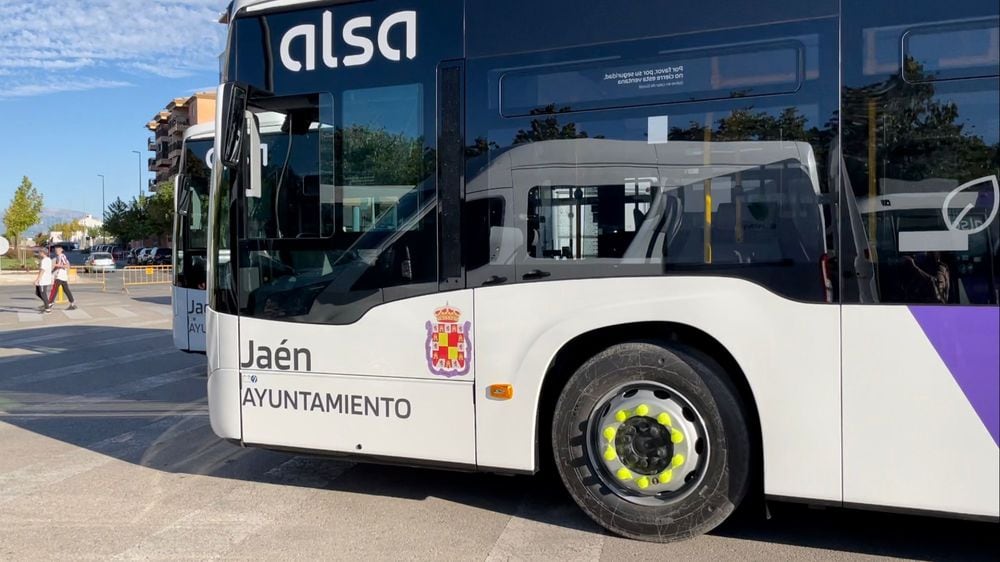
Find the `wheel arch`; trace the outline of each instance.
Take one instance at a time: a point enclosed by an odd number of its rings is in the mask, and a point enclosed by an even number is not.
[[[611,346],[630,341],[651,340],[685,345],[703,354],[717,363],[736,389],[743,405],[748,422],[748,431],[751,436],[753,460],[750,496],[763,497],[763,445],[759,411],[750,382],[736,358],[718,339],[698,328],[687,324],[671,322],[637,322],[600,327],[577,335],[565,343],[556,351],[547,368],[541,386],[537,408],[536,441],[536,456],[539,469],[552,468],[552,453],[549,438],[556,401],[569,378],[590,358]]]

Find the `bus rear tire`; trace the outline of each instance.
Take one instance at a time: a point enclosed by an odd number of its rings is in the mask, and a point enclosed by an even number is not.
[[[554,458],[562,480],[574,500],[596,523],[621,536],[653,542],[671,542],[702,534],[721,524],[737,507],[748,490],[752,447],[739,395],[720,366],[699,352],[681,345],[642,341],[614,345],[586,361],[569,379],[556,404],[552,428]]]

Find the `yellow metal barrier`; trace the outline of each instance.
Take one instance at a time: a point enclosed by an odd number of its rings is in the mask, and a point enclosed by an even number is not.
[[[150,285],[169,284],[173,284],[173,267],[170,265],[161,265],[159,266],[130,266],[121,270],[123,278],[123,289],[127,294],[129,286],[137,286]]]
[[[86,267],[77,267],[70,270],[69,281],[71,285],[78,283],[87,284],[100,284],[102,292],[106,292],[108,287],[108,280],[109,274],[113,274],[115,270],[109,271],[100,270],[88,271]]]

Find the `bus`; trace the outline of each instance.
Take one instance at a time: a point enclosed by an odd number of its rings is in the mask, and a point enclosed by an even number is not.
[[[207,275],[207,253],[209,218],[209,191],[212,181],[215,129],[214,123],[192,125],[185,131],[179,173],[175,178],[175,209],[173,231],[174,248],[173,253],[173,334],[175,346],[182,351],[205,354],[206,350],[206,326],[205,322]],[[263,114],[257,118],[266,139],[281,123],[278,116]],[[267,144],[261,144],[261,157],[266,164],[268,156]]]
[[[777,500],[1000,521],[1000,220],[1000,10],[994,0],[912,1],[903,9],[878,9],[861,0],[669,3],[484,2],[409,0],[332,1],[236,0],[232,5],[219,101],[209,223],[208,342],[210,420],[214,433],[241,446],[460,470],[526,475],[553,469],[579,507],[604,529],[634,539],[667,542],[708,532],[742,506]],[[262,115],[279,116],[266,163],[260,156]]]
[[[214,139],[214,123],[192,125],[185,131],[179,168],[180,172],[175,178],[175,196],[172,305],[173,309],[173,338],[176,347],[184,352],[205,353],[205,310],[206,304],[209,189],[211,185],[212,160]]]

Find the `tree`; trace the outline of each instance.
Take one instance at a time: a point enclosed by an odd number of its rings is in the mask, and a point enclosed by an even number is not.
[[[121,243],[129,242],[128,229],[126,225],[129,208],[127,204],[119,197],[108,206],[103,229],[107,234]]]
[[[71,221],[53,224],[50,228],[50,232],[59,232],[62,236],[63,240],[67,240],[72,237],[75,233],[82,232],[86,232],[87,228],[78,220],[73,220]]]
[[[16,190],[9,206],[4,214],[3,220],[7,231],[14,237],[14,247],[18,246],[19,236],[40,220],[43,204],[43,196],[37,191],[28,177],[24,176],[20,185]]]
[[[557,108],[550,104],[544,108],[531,110],[530,114],[539,117],[532,120],[530,129],[522,129],[517,132],[512,144],[516,145],[526,143],[560,139],[573,139],[590,138],[586,131],[577,131],[576,123],[572,122],[560,124],[557,115],[570,113],[570,108]]]
[[[949,178],[960,183],[995,174],[1000,162],[1000,143],[990,146],[972,124],[975,120],[959,115],[959,105],[948,95],[939,95],[935,82],[928,77],[924,68],[910,57],[903,62],[903,73],[898,72],[881,81],[858,88],[844,88],[843,95],[844,120],[853,126],[843,128],[842,139],[847,167],[856,188],[866,183],[869,163],[867,158],[870,128],[877,140],[876,161],[883,168],[870,171],[884,177],[908,181],[918,181],[929,178]],[[876,111],[876,123],[869,123],[870,110]]]
[[[96,226],[94,227],[87,227],[86,232],[87,236],[92,239],[95,239],[106,236],[106,232],[103,226]]]
[[[174,214],[174,185],[172,180],[163,183],[159,185],[156,193],[149,199],[148,208],[148,224],[147,228],[150,235],[157,236],[171,233],[173,228]]]

